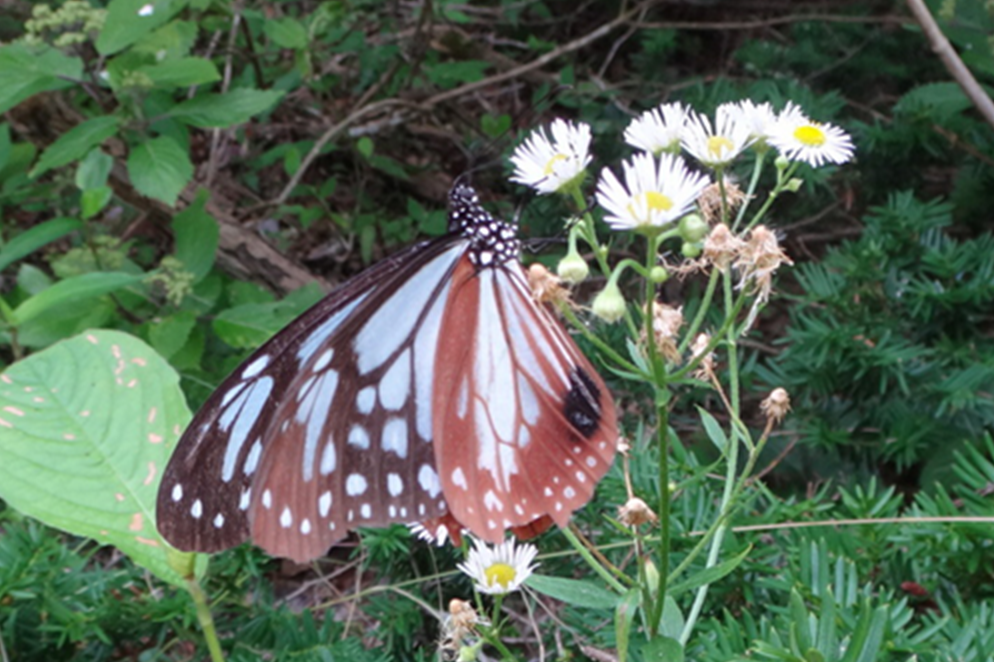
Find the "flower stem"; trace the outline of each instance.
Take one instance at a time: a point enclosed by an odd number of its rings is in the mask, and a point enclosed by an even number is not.
[[[186,581],[188,590],[195,605],[197,617],[205,638],[212,662],[224,662],[224,656],[217,635],[212,615],[208,606],[206,596],[198,580],[194,577],[188,577]]]

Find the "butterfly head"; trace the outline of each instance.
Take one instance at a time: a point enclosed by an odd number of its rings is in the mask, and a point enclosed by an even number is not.
[[[474,189],[463,183],[456,183],[450,192],[449,231],[459,233],[471,241],[471,245],[468,254],[470,260],[476,268],[483,268],[495,266],[518,259],[520,252],[520,242],[516,236],[515,225],[496,218],[483,208]]]

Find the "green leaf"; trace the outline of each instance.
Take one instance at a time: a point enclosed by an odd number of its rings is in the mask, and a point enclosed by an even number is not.
[[[205,190],[201,190],[192,204],[173,218],[172,225],[174,231],[176,256],[194,276],[194,282],[197,282],[207,275],[213,265],[219,241],[220,230],[217,222],[204,208],[209,193]]]
[[[668,595],[677,596],[681,593],[693,590],[705,584],[711,584],[729,574],[743,562],[751,551],[753,547],[749,546],[737,555],[727,559],[718,564],[693,575],[680,582],[674,582],[668,590]]]
[[[168,458],[190,417],[175,371],[149,347],[132,336],[116,331],[94,330],[55,345],[14,364],[0,378],[0,498],[18,510],[49,525],[115,547],[165,581],[182,586],[182,578],[168,566],[167,547],[155,528],[155,507],[158,484]]]
[[[486,61],[464,60],[460,61],[438,63],[425,70],[426,76],[434,83],[444,90],[463,83],[479,81],[483,79],[485,72],[492,64]]]
[[[104,56],[115,53],[137,42],[153,30],[164,24],[187,4],[184,0],[111,0],[107,7],[107,12],[103,28],[96,42],[97,51]]]
[[[711,414],[701,407],[696,407],[709,438],[723,455],[728,450],[728,439],[723,430],[722,426],[718,422]]]
[[[180,312],[173,315],[154,321],[149,327],[149,340],[153,348],[164,358],[169,359],[185,346],[196,323],[196,315],[191,312]]]
[[[16,261],[34,252],[40,248],[82,227],[82,225],[78,220],[70,218],[56,218],[42,223],[29,229],[10,240],[0,251],[0,271]]]
[[[615,612],[615,622],[617,657],[618,662],[626,662],[631,628],[641,602],[641,590],[636,587],[631,589],[618,601]]]
[[[525,583],[534,590],[571,605],[581,607],[607,610],[615,608],[620,599],[618,595],[590,581],[533,574]]]
[[[13,311],[13,323],[18,326],[40,315],[49,309],[67,302],[77,303],[82,300],[101,296],[128,286],[136,285],[142,281],[145,276],[118,272],[93,272],[62,280],[25,301]]]
[[[84,191],[105,186],[108,176],[113,165],[113,158],[106,154],[100,148],[94,148],[81,160],[77,168],[75,183],[80,190]]]
[[[187,153],[173,138],[162,136],[137,145],[132,151],[127,164],[129,175],[134,186],[142,194],[159,200],[171,206],[175,204],[176,199],[193,175],[193,166]]]
[[[299,296],[289,296],[282,301],[269,303],[250,303],[230,308],[220,313],[214,320],[213,327],[216,334],[226,343],[232,347],[240,349],[251,349],[257,347],[286,325],[306,309],[313,300],[308,294],[311,290],[307,290]]]
[[[177,105],[170,111],[169,115],[179,121],[200,128],[229,127],[247,122],[251,117],[267,110],[277,103],[285,95],[282,91],[239,88],[225,94],[205,93]]]
[[[120,124],[119,118],[115,116],[100,116],[85,121],[71,129],[62,135],[43,152],[37,164],[30,173],[30,177],[36,178],[53,168],[60,167],[83,157],[92,149],[116,133]]]
[[[367,136],[361,136],[356,142],[356,149],[364,158],[369,159],[374,152],[375,146],[373,140]]]
[[[678,640],[664,636],[659,636],[647,642],[642,646],[641,651],[642,658],[644,662],[684,662],[685,656],[683,647]]]
[[[64,55],[58,50],[45,46],[35,48],[24,44],[17,43],[0,47],[0,113],[4,112],[28,98],[41,92],[66,88],[72,86],[76,80],[82,79],[82,61],[78,58],[71,58]]]
[[[280,19],[267,21],[262,25],[265,33],[278,47],[289,49],[302,50],[308,46],[308,34],[306,28],[297,20],[290,17]]]
[[[668,593],[665,598],[660,630],[661,634],[678,640],[683,631],[685,624],[685,620],[681,610],[671,593]]]
[[[215,65],[209,60],[198,57],[184,57],[176,59],[167,60],[151,65],[140,67],[138,71],[148,75],[156,87],[184,87],[204,84],[220,80],[221,77]]]
[[[88,220],[104,209],[113,197],[113,190],[107,186],[101,186],[83,191],[80,201],[80,209],[81,215],[84,220]]]
[[[0,171],[2,171],[9,161],[12,149],[12,145],[10,137],[9,126],[7,123],[0,123]]]
[[[512,122],[510,115],[506,113],[496,116],[489,114],[484,114],[481,118],[481,129],[484,134],[492,138],[497,138],[503,135],[510,130]]]

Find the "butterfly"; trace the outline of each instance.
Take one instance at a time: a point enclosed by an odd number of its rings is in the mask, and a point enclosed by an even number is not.
[[[516,227],[487,213],[472,188],[460,183],[451,189],[448,234],[401,250],[348,280],[262,345],[212,393],[182,436],[163,475],[157,499],[157,525],[164,538],[181,551],[215,552],[251,540],[269,553],[302,562],[319,557],[355,528],[417,522],[455,534],[464,528],[486,542],[500,542],[508,529],[521,533],[539,531],[553,522],[564,527],[573,511],[584,505],[613,461],[618,438],[615,408],[606,386],[552,312],[531,294],[520,260]]]

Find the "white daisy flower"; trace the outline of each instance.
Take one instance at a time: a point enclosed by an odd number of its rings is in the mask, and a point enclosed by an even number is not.
[[[536,130],[514,152],[510,159],[515,166],[515,172],[512,180],[533,188],[541,193],[554,193],[581,175],[592,159],[589,153],[591,138],[591,131],[589,126],[583,123],[573,123],[558,118],[550,124],[551,140],[543,128]]]
[[[659,159],[648,153],[642,153],[623,163],[624,185],[607,167],[603,170],[596,194],[598,202],[608,213],[604,220],[615,229],[633,229],[641,227],[661,227],[677,220],[688,212],[710,180],[706,175],[689,171],[682,157],[664,153]]]
[[[474,548],[470,551],[466,562],[458,564],[459,569],[474,580],[476,589],[483,593],[503,595],[517,590],[532,573],[536,566],[533,562],[538,552],[537,548],[533,545],[526,543],[516,547],[514,539],[508,540],[492,548],[485,543],[473,539]]]
[[[702,164],[714,168],[725,166],[734,160],[752,142],[750,125],[739,120],[739,111],[734,103],[727,103],[719,106],[716,111],[715,122],[713,130],[709,119],[705,115],[693,114],[689,116],[683,138],[683,147]]]
[[[839,164],[849,161],[852,157],[854,149],[850,136],[837,126],[816,122],[808,118],[796,104],[788,103],[779,116],[769,141],[774,146],[788,159],[806,162],[813,166],[818,167],[827,162]]]
[[[678,152],[689,112],[689,108],[678,102],[661,105],[644,113],[632,121],[626,129],[624,135],[625,142],[634,147],[657,155],[663,151]]]
[[[777,120],[777,115],[769,102],[757,104],[747,98],[735,105],[739,122],[749,126],[750,138],[757,142],[769,140]]]

